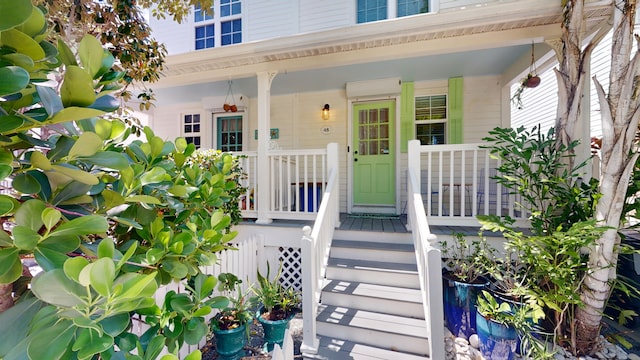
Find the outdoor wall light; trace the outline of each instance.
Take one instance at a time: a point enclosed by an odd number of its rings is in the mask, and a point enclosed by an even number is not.
[[[330,117],[330,105],[326,103],[322,109],[322,115],[321,115],[323,120],[328,120]]]

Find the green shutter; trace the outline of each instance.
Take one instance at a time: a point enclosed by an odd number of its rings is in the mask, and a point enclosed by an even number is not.
[[[448,115],[449,127],[449,143],[454,144],[459,144],[463,143],[463,91],[464,89],[462,77],[456,77],[454,78],[449,78],[448,87],[449,117]]]
[[[401,129],[400,139],[401,143],[401,152],[406,153],[408,149],[408,141],[415,138],[414,115],[414,108],[415,104],[414,95],[414,82],[403,82],[401,90],[401,109],[400,113]]]

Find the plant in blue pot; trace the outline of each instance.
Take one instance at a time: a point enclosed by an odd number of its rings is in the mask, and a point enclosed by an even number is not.
[[[522,304],[516,306],[504,301],[499,301],[487,291],[483,290],[477,300],[476,321],[481,354],[485,360],[511,360],[515,358],[515,354],[519,354],[524,358],[530,358],[543,360],[548,359],[554,359],[554,354],[547,351],[547,346],[534,335],[540,331],[537,324],[545,316],[543,308],[533,299],[527,297]]]
[[[267,262],[267,272],[265,277],[257,270],[258,286],[251,288],[261,306],[256,315],[264,330],[265,350],[269,352],[273,350],[275,344],[282,346],[284,338],[285,331],[288,327],[290,321],[299,310],[301,301],[300,294],[292,288],[283,286],[280,280],[283,267],[282,261],[278,271],[272,279],[270,279],[270,266]]]
[[[481,236],[469,242],[461,233],[454,233],[452,243],[445,241],[441,242],[444,267],[443,281],[444,315],[447,327],[455,336],[467,338],[476,332],[476,322],[475,318],[476,308],[476,300],[478,293],[488,285],[487,276],[493,256],[495,250],[488,245],[485,238]]]
[[[218,359],[225,360],[237,360],[245,355],[244,347],[249,336],[249,331],[247,324],[253,320],[253,313],[251,310],[252,302],[242,290],[241,285],[242,281],[237,278],[237,276],[231,273],[221,273],[218,277],[219,284],[217,288],[228,296],[230,306],[223,309],[211,319],[211,327],[215,337],[216,346],[216,350],[218,354]],[[235,292],[235,296],[231,295]]]

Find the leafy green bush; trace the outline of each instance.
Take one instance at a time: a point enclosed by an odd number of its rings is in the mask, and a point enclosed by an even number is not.
[[[46,13],[28,0],[0,0],[0,180],[11,181],[11,194],[0,194],[0,215],[4,226],[0,231],[0,284],[10,284],[20,279],[23,271],[22,258],[32,256],[43,271],[32,279],[31,286],[16,305],[0,314],[0,354],[2,359],[92,359],[156,359],[165,346],[170,353],[162,359],[177,359],[176,353],[184,343],[196,344],[209,332],[204,317],[214,309],[226,306],[226,298],[210,297],[217,282],[216,277],[202,274],[199,267],[216,263],[218,252],[228,248],[236,233],[229,228],[233,220],[224,211],[234,211],[239,171],[231,154],[220,154],[204,168],[189,160],[196,148],[181,138],[173,142],[162,140],[148,128],[144,128],[144,139],[129,139],[133,131],[121,121],[106,116],[121,105],[111,93],[120,88],[123,73],[113,70],[114,59],[93,36],[84,36],[75,52],[60,40],[55,44],[47,42]],[[158,305],[153,298],[160,285],[188,279],[188,292],[181,295],[170,290]],[[149,328],[141,335],[132,332],[134,321],[144,322]],[[201,358],[197,350],[186,358],[190,360]]]

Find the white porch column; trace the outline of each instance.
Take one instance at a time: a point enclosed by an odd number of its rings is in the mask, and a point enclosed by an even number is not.
[[[257,72],[258,92],[258,136],[257,159],[257,189],[256,196],[258,216],[256,222],[259,224],[269,224],[274,220],[269,217],[269,213],[271,206],[271,189],[268,156],[270,137],[270,90],[272,82],[277,73],[276,71],[268,72]]]

